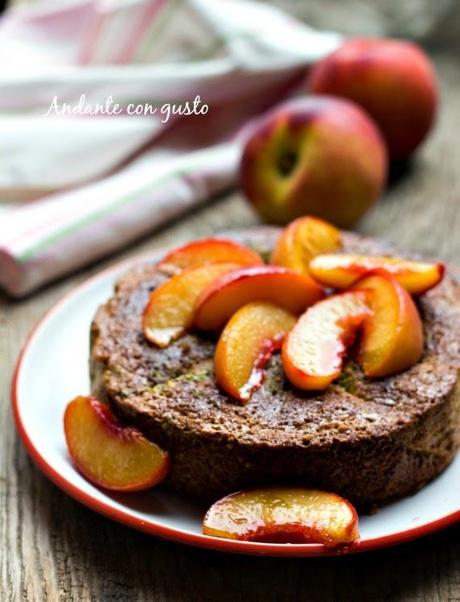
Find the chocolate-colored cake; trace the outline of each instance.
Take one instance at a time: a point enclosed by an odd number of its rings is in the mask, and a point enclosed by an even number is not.
[[[91,373],[93,394],[109,402],[116,413],[125,423],[133,425],[170,452],[172,462],[167,484],[187,496],[212,499],[248,486],[273,483],[300,484],[340,493],[363,510],[369,510],[390,500],[413,492],[441,472],[452,459],[459,443],[460,403],[460,286],[448,273],[440,285],[420,298],[418,303],[425,329],[425,350],[421,361],[402,374],[379,380],[368,380],[351,360],[340,378],[324,392],[314,394],[296,391],[284,377],[279,354],[270,359],[264,384],[245,406],[218,390],[213,375],[213,358],[215,343],[212,339],[190,334],[163,349],[155,348],[144,339],[141,326],[142,313],[150,292],[167,278],[150,264],[134,268],[119,280],[114,296],[96,313],[91,332]],[[388,244],[345,232],[344,237],[345,251],[366,254],[396,254]],[[232,233],[232,237],[265,253],[272,247],[278,232],[276,228],[258,228],[250,231]],[[398,256],[408,255],[397,250]]]

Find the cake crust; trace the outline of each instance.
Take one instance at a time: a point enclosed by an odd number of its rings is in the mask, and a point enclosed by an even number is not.
[[[213,376],[214,340],[189,333],[165,349],[155,348],[145,340],[142,331],[142,312],[151,291],[167,279],[153,264],[143,264],[131,270],[119,280],[113,297],[98,310],[91,327],[91,353],[90,368],[93,395],[108,402],[125,423],[138,427],[144,434],[171,453],[171,470],[166,484],[185,495],[210,500],[249,486],[287,483],[314,487],[335,492],[347,498],[361,510],[368,511],[393,499],[414,492],[442,471],[452,459],[459,444],[460,398],[460,285],[449,272],[440,285],[420,298],[418,304],[424,322],[425,350],[421,361],[402,374],[379,380],[368,380],[357,365],[349,361],[342,376],[325,391],[317,393],[300,392],[289,385],[284,376],[279,355],[270,360],[263,385],[244,406],[219,390]],[[345,252],[365,254],[409,256],[386,243],[351,233],[343,233]],[[280,230],[261,226],[249,231],[232,232],[230,237],[268,254]]]

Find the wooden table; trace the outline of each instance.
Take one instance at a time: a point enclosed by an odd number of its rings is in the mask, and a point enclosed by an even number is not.
[[[86,600],[213,601],[349,600],[449,602],[460,601],[460,525],[412,543],[368,554],[327,559],[263,559],[206,552],[156,539],[111,522],[73,501],[50,483],[34,466],[24,450],[13,426],[9,398],[9,386],[15,359],[31,327],[56,300],[90,275],[120,259],[210,233],[221,228],[249,226],[258,221],[239,194],[235,193],[206,205],[115,256],[47,288],[18,303],[0,297],[0,377],[1,393],[0,416],[0,550],[1,568],[0,601]],[[392,184],[387,194],[359,226],[363,232],[385,237],[416,250],[460,264],[460,71],[454,58],[436,56],[443,92],[443,104],[437,129],[409,172]]]

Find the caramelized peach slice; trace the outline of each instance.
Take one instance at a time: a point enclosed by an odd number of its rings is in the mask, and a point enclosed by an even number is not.
[[[177,272],[189,268],[211,263],[236,263],[242,266],[247,265],[258,265],[263,264],[262,258],[254,251],[233,241],[229,240],[212,238],[194,241],[172,251],[164,257],[158,266]]]
[[[201,294],[196,303],[194,324],[199,328],[205,330],[217,331],[221,329],[235,312],[243,306],[252,301],[264,301],[272,303],[294,314],[298,314],[324,296],[323,289],[309,277],[281,267],[273,266],[256,266],[237,270],[223,275],[212,282]]]
[[[242,491],[228,496],[216,502],[206,513],[203,524],[203,533],[211,536],[248,541],[287,543],[320,543],[329,547],[333,547],[354,543],[359,537],[357,512],[350,503],[337,495],[321,491],[298,488],[275,487],[271,488]]]
[[[174,340],[182,336],[192,322],[195,302],[205,288],[217,278],[240,267],[237,263],[216,263],[188,269],[174,276],[151,293],[149,301],[144,311],[143,322],[144,336],[152,343],[160,347],[166,347]]]
[[[294,326],[296,319],[292,314],[269,303],[253,302],[244,306],[236,312],[228,322],[221,335],[218,342],[215,355],[215,373],[217,382],[223,390],[233,397],[243,402],[247,401],[254,390],[260,386],[263,378],[263,368],[273,352],[281,347],[282,341],[286,333]]]
[[[442,279],[444,272],[444,266],[440,263],[427,263],[380,256],[370,256],[330,254],[315,257],[310,264],[310,272],[318,281],[327,286],[340,289],[347,288],[365,275],[376,271],[392,275],[410,294],[421,294],[437,285]]]
[[[367,294],[363,291],[354,291],[332,296],[318,303],[306,311],[301,317],[285,339],[282,350],[283,365],[286,376],[296,387],[306,390],[318,390],[326,388],[332,381],[340,375],[346,350],[353,341],[357,330],[370,313],[366,300]]]
[[[76,467],[89,481],[107,489],[119,491],[138,491],[148,489],[162,481],[168,472],[170,462],[168,453],[147,439],[136,429],[129,427],[122,427],[116,420],[106,405],[91,397],[78,396],[68,404],[64,416],[64,430],[69,452]]]
[[[384,377],[400,372],[409,368],[419,360],[423,351],[423,330],[420,316],[412,298],[403,287],[390,276],[375,275],[364,278],[354,288],[359,291],[366,291],[368,295],[368,302],[373,313],[365,319],[358,360],[367,376],[376,377]]]
[[[341,248],[341,236],[339,230],[327,222],[315,217],[307,216],[296,219],[283,230],[272,253],[270,263],[276,265],[283,266],[308,275],[310,262],[315,256],[325,253],[331,253]]]

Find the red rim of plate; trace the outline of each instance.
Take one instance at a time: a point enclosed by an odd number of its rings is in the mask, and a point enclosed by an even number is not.
[[[18,386],[25,357],[36,336],[54,314],[73,297],[77,296],[95,282],[120,269],[149,260],[155,260],[155,256],[150,253],[118,263],[89,278],[64,296],[46,312],[31,331],[19,355],[12,380],[11,395],[13,414],[17,430],[30,456],[42,472],[59,488],[76,500],[108,518],[143,532],[169,540],[211,550],[253,555],[296,557],[317,556],[330,556],[367,551],[399,544],[434,532],[454,524],[460,520],[460,509],[426,524],[384,536],[359,541],[347,548],[329,549],[320,544],[285,544],[249,542],[218,538],[199,534],[195,534],[158,524],[147,523],[141,519],[135,517],[128,511],[119,510],[108,503],[101,501],[82,490],[71,481],[65,478],[48,463],[35,446],[23,424],[19,408]]]

